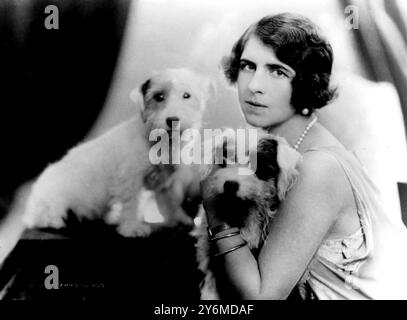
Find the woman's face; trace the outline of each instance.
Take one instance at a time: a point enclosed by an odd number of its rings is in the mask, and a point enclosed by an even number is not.
[[[291,80],[295,77],[295,71],[290,67],[279,60],[274,53],[273,49],[264,45],[257,37],[251,36],[246,44],[240,60],[240,68],[237,81],[239,101],[243,113],[247,123],[257,127],[272,127],[280,125],[294,115],[295,110],[290,103],[292,92]]]

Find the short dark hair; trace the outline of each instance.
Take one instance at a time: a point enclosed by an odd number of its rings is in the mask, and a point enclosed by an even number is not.
[[[288,13],[267,16],[255,23],[248,28],[234,45],[230,56],[223,58],[222,63],[223,70],[226,77],[230,84],[235,84],[239,75],[240,59],[249,38],[254,35],[266,46],[271,47],[278,59],[291,67],[295,70],[296,74],[291,83],[293,91],[291,99],[291,105],[299,112],[304,108],[308,108],[311,110],[321,108],[330,102],[336,95],[336,88],[330,88],[329,82],[332,69],[333,57],[332,47],[328,42],[321,34],[317,26],[308,19],[300,15]]]

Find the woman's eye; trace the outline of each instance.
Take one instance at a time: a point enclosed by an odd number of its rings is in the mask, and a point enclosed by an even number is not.
[[[245,71],[253,71],[255,70],[255,66],[252,64],[250,64],[246,62],[241,62],[240,65],[240,70]]]
[[[282,71],[278,69],[274,70],[273,71],[272,69],[271,74],[277,78],[287,77],[286,76],[286,74]]]
[[[163,93],[158,93],[154,95],[153,98],[154,100],[158,102],[162,102],[164,99],[165,98]]]

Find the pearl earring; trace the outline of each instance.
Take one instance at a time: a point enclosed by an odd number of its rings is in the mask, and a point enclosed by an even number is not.
[[[307,108],[303,108],[301,111],[301,114],[304,116],[308,115],[310,111],[311,110]]]

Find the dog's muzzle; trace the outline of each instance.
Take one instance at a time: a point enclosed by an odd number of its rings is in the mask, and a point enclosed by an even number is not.
[[[169,129],[172,130],[179,130],[180,128],[180,120],[179,118],[174,116],[175,117],[167,117],[166,119],[166,123]]]

